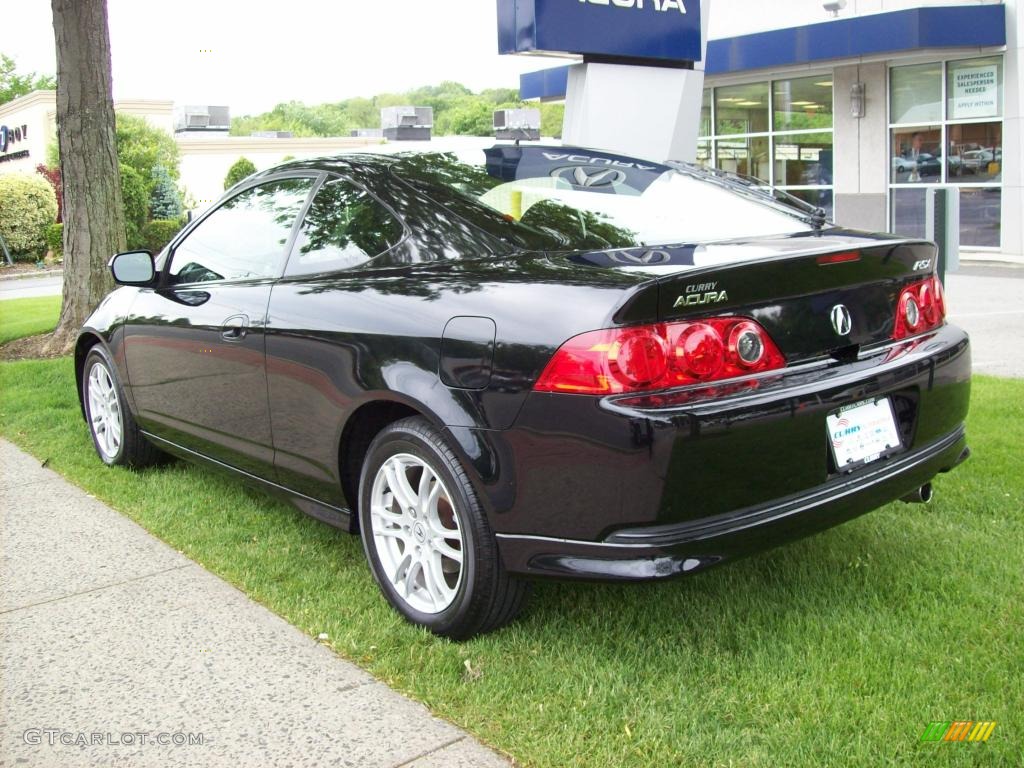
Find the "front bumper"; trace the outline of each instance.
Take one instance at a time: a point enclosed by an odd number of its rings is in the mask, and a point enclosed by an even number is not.
[[[850,475],[844,475],[810,491],[767,504],[685,523],[620,529],[599,542],[593,542],[526,535],[498,534],[499,547],[507,570],[524,575],[611,580],[653,580],[693,572],[815,533],[849,520],[903,496],[931,480],[938,473],[950,470],[970,455],[962,427],[930,444],[876,467],[870,465]]]

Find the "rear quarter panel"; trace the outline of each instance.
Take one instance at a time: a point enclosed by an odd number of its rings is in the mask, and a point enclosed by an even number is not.
[[[348,417],[361,405],[378,400],[401,402],[424,414],[437,425],[464,430],[503,430],[512,424],[533,383],[557,347],[570,336],[609,324],[634,287],[648,278],[614,273],[595,275],[585,268],[539,255],[431,261],[414,241],[390,258],[394,265],[318,277],[281,280],[273,289],[267,326],[267,363],[272,423],[279,473],[284,484],[302,483],[316,497],[343,504],[337,495],[339,443]],[[492,368],[486,386],[476,389],[446,386],[439,376],[443,332],[453,317],[490,318],[496,327]],[[495,463],[466,431],[455,438],[477,467]]]

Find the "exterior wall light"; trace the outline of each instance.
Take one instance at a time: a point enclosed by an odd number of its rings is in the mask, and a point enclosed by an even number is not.
[[[862,82],[858,82],[851,85],[850,98],[850,104],[851,116],[858,119],[865,117],[866,111],[866,85]]]

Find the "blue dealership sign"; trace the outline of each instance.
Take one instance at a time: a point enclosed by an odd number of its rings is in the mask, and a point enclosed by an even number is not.
[[[654,63],[674,63],[699,61],[701,57],[701,15],[700,0],[498,0],[499,49],[501,54],[524,53],[573,54],[599,57],[650,60]]]

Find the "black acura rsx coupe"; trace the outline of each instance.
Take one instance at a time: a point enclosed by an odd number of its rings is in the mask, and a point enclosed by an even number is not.
[[[124,252],[110,262],[119,285],[88,320],[77,343],[76,362],[82,408],[101,460],[139,468],[168,453],[225,469],[290,498],[307,513],[361,535],[370,568],[384,595],[406,619],[447,637],[464,638],[502,626],[521,610],[531,576],[638,581],[687,574],[833,526],[896,499],[927,501],[933,478],[968,457],[964,428],[970,385],[969,341],[964,331],[947,323],[935,247],[928,242],[833,227],[819,210],[738,177],[681,163],[658,163],[581,148],[509,145],[467,153],[360,155],[288,163],[246,179],[182,231],[162,253]]]

